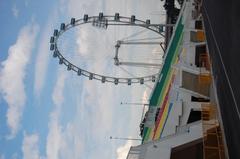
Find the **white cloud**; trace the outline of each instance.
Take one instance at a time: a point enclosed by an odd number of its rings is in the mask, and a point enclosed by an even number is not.
[[[13,138],[16,134],[19,128],[22,115],[24,107],[26,101],[26,97],[24,81],[26,73],[26,68],[31,56],[31,53],[34,47],[35,41],[36,36],[38,31],[38,26],[34,23],[29,23],[21,29],[17,39],[16,43],[9,48],[8,52],[8,56],[6,60],[1,63],[0,74],[0,91],[8,104],[7,117],[7,124],[9,127],[11,132],[9,138]]]
[[[58,159],[59,157],[60,150],[62,141],[62,130],[61,126],[59,122],[59,119],[61,111],[61,106],[64,100],[64,98],[63,94],[66,76],[64,73],[60,72],[59,73],[57,79],[57,81],[53,91],[52,98],[53,102],[55,106],[53,111],[51,112],[50,116],[50,120],[48,124],[49,130],[49,132],[47,138],[46,152],[47,156],[48,159]]]
[[[129,141],[123,146],[117,148],[119,143],[112,143],[110,144],[108,140],[110,135],[126,137],[130,135],[136,137],[138,136],[139,123],[141,115],[142,107],[124,107],[120,106],[120,101],[128,100],[125,102],[146,102],[148,92],[143,93],[146,88],[139,86],[133,86],[129,87],[125,86],[116,86],[112,84],[101,84],[97,81],[89,81],[85,78],[84,78],[73,75],[67,80],[71,80],[64,87],[64,83],[65,79],[60,82],[59,76],[56,81],[63,84],[56,84],[52,98],[55,105],[54,109],[50,116],[49,127],[49,131],[47,139],[47,157],[52,159],[59,158],[106,158],[110,156],[110,158],[116,158],[116,154],[119,159],[125,158],[130,146],[137,143],[135,142]],[[62,12],[68,13],[68,16],[78,18],[87,13],[90,15],[96,15],[102,10],[101,1],[96,2],[84,0],[80,2],[76,0],[69,0],[71,1],[62,0],[61,3],[67,6],[60,7]],[[98,41],[106,40],[101,36],[95,35],[93,39],[91,33],[78,32],[76,44],[77,42],[79,44],[78,48],[81,54],[96,54],[97,57],[102,55],[101,54],[105,48],[103,50],[99,50]],[[68,103],[75,103],[76,113],[72,116],[73,121],[68,122],[66,127],[61,124],[62,117],[64,116],[63,110],[64,98],[62,91],[63,87],[66,88],[67,94],[76,101],[68,101]],[[111,1],[114,5],[111,8],[104,6],[106,10],[112,14],[116,11],[112,8],[117,8],[120,13],[126,14],[125,2],[118,2],[119,4],[114,4],[115,1]],[[105,65],[100,65],[97,63],[91,63],[93,69],[105,70],[109,66]],[[88,47],[88,39],[96,40],[96,46],[92,47]],[[68,89],[70,84],[75,88]],[[132,11],[128,11],[127,15],[131,15]],[[59,67],[66,69],[63,65]],[[66,74],[73,74],[71,71]],[[108,2],[106,4],[110,6]]]
[[[24,2],[25,7],[28,7],[29,6],[29,2],[30,1],[26,0]]]
[[[131,140],[130,140],[126,142],[125,145],[122,146],[118,148],[116,152],[117,154],[117,159],[126,159],[128,153],[130,148],[133,144]]]
[[[52,97],[53,103],[57,106],[55,107],[60,107],[62,104],[64,100],[64,96],[63,94],[65,82],[66,76],[66,74],[61,72],[61,74],[60,72],[57,78],[57,81],[53,91]]]
[[[50,29],[48,30],[43,31],[43,38],[42,36],[41,41],[39,47],[36,61],[35,66],[35,73],[34,90],[37,95],[39,95],[41,92],[42,88],[44,84],[44,81],[47,67],[49,59],[49,43],[47,43],[48,39],[49,39],[49,35]]]
[[[39,145],[39,138],[38,134],[34,134],[28,135],[24,133],[24,136],[22,145],[23,159],[40,159],[39,150],[38,143]]]
[[[65,129],[62,134],[61,147],[60,154],[61,158],[66,159],[64,158],[79,159],[84,156],[83,155],[82,153],[84,148],[82,140],[83,136],[79,134],[79,131],[77,125],[72,123],[68,123]]]
[[[19,14],[19,10],[16,5],[15,3],[12,8],[12,13],[15,18],[18,18]]]
[[[18,159],[19,158],[19,154],[15,152],[15,154],[14,152],[11,156],[11,159]]]
[[[45,79],[46,73],[48,67],[49,57],[51,57],[49,47],[49,43],[50,35],[52,35],[53,29],[52,25],[56,23],[58,17],[56,8],[55,10],[53,10],[51,15],[48,19],[48,20],[44,28],[40,38],[40,43],[38,48],[35,66],[34,85],[34,91],[37,96],[39,96],[45,83]]]
[[[5,159],[5,155],[1,154],[0,157],[0,159]]]
[[[88,14],[90,15],[97,14],[100,8],[101,8],[100,4],[101,6],[102,1],[87,0],[83,0],[80,2],[77,0],[70,0],[65,2],[68,2],[66,6],[67,6],[67,12],[69,16],[76,17],[83,16],[83,14]]]
[[[50,121],[48,125],[49,127],[49,132],[47,137],[46,154],[48,159],[58,159],[59,157],[60,150],[62,143],[61,145],[62,137],[62,129],[60,125],[58,119],[58,112],[53,112],[50,117]]]
[[[61,72],[62,69],[60,67],[58,74],[56,84],[53,91],[52,95],[52,99],[54,104],[54,109],[51,113],[50,116],[50,120],[48,124],[49,130],[47,138],[46,149],[46,158],[49,159],[69,158],[74,159],[78,159],[83,155],[79,152],[81,152],[83,148],[81,140],[81,134],[79,134],[79,132],[78,128],[79,128],[78,124],[68,123],[66,127],[63,127],[60,122],[62,113],[62,107],[64,100],[64,92],[66,79],[67,77],[66,72]]]
[[[82,157],[83,144],[81,135],[82,136],[79,132],[78,127],[77,125],[72,123],[68,123],[66,127],[64,129],[59,122],[58,115],[57,117],[57,112],[53,112],[51,115],[51,120],[49,124],[49,133],[47,139],[47,149],[46,147],[47,154],[47,158],[50,159],[57,159],[61,158],[66,159],[64,158],[78,159]]]

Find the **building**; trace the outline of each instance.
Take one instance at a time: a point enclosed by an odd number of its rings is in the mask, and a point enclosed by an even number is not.
[[[192,0],[188,0],[183,3],[170,39],[164,58],[161,70],[153,91],[149,100],[149,108],[145,115],[145,117],[140,125],[140,130],[142,138],[142,144],[140,145],[131,147],[126,159],[174,159],[178,158],[191,159],[213,158],[219,159],[228,158],[227,142],[224,136],[224,129],[220,112],[214,77],[212,66],[212,61],[209,55],[209,50],[206,39],[205,27],[202,12],[202,2]]]

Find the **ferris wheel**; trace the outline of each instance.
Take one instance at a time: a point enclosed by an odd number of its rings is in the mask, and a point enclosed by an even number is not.
[[[129,17],[120,16],[118,12],[113,15],[105,15],[100,12],[98,16],[89,16],[85,14],[82,19],[71,18],[70,23],[66,24],[62,22],[59,30],[55,28],[53,35],[50,39],[50,49],[53,53],[53,57],[59,59],[59,65],[64,64],[67,68],[67,70],[76,72],[77,75],[86,77],[90,80],[98,80],[103,83],[107,82],[114,83],[115,85],[123,83],[129,85],[136,83],[144,84],[146,82],[154,82],[157,80],[161,64],[162,56],[154,54],[151,60],[146,59],[150,57],[149,50],[145,50],[146,46],[152,46],[148,48],[154,50],[164,53],[165,49],[164,44],[164,28],[173,26],[170,24],[151,24],[149,20],[143,21],[138,19],[133,15]],[[114,41],[110,48],[109,46],[101,47],[101,43],[104,41],[104,37],[99,34],[105,34],[109,32],[110,41]],[[90,32],[89,28],[101,28],[101,30],[111,30],[108,32],[100,31],[100,33],[95,33],[94,30]],[[94,67],[97,69],[88,69],[96,63],[104,59],[106,64],[101,64]],[[120,31],[112,28],[131,28],[130,33],[127,31]],[[84,36],[85,34],[85,41],[80,42],[77,36],[78,32],[82,35],[84,40]],[[92,42],[91,46],[84,49],[86,41]],[[106,65],[99,73],[98,71],[101,65]],[[86,37],[91,34],[91,40],[86,40]],[[98,58],[86,58],[85,55],[91,57],[94,55]],[[80,45],[80,52],[76,47],[77,43]],[[94,41],[98,35],[100,36],[99,41]],[[105,56],[103,52],[110,52],[110,56],[109,54]],[[86,25],[88,30],[86,31],[82,31]],[[116,37],[116,34],[121,34],[121,38]],[[157,35],[154,37],[149,37],[150,33],[152,35]],[[72,42],[68,42],[74,38],[77,38]],[[110,43],[109,40],[105,40],[105,43]],[[129,53],[124,55],[123,50]],[[140,37],[140,34],[145,34],[145,36]],[[67,54],[68,52],[72,52],[72,55]],[[141,57],[143,58],[140,60],[135,60]],[[90,23],[93,27],[88,27]],[[84,53],[82,52],[90,52],[92,53]],[[73,47],[72,51],[69,49]],[[107,51],[103,50],[105,47]],[[89,63],[85,64],[87,60]],[[142,50],[143,54],[140,53]]]

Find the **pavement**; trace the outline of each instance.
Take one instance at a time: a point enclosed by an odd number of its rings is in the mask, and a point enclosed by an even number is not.
[[[214,79],[216,87],[220,110],[221,115],[225,134],[226,141],[228,149],[229,159],[240,159],[240,0],[203,0],[203,4],[202,9],[205,29],[206,31],[207,41],[213,72]]]

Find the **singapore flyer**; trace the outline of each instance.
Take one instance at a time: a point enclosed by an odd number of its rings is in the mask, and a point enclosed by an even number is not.
[[[165,48],[164,43],[164,31],[165,27],[173,27],[161,24],[151,24],[150,20],[139,20],[133,15],[129,17],[121,16],[118,12],[113,15],[105,15],[102,13],[96,16],[89,16],[86,14],[80,19],[71,18],[69,23],[61,23],[60,29],[55,29],[53,34],[50,38],[50,50],[52,51],[53,57],[58,59],[60,65],[66,65],[67,70],[75,72],[78,76],[86,77],[90,80],[97,80],[103,83],[107,82],[114,83],[115,85],[123,83],[130,85],[134,83],[144,84],[146,82],[154,82],[157,80],[159,71],[161,67],[162,60]]]

